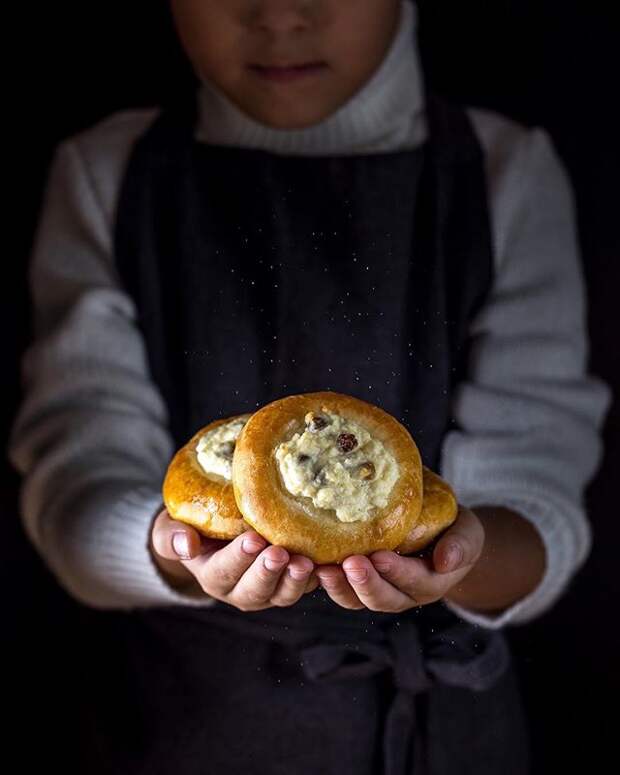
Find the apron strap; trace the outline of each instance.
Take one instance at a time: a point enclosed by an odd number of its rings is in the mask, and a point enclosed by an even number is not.
[[[427,771],[427,763],[422,746],[423,736],[417,734],[416,696],[426,691],[436,682],[477,691],[489,689],[507,668],[510,660],[509,651],[503,635],[495,631],[484,631],[478,635],[460,622],[432,637],[423,649],[418,630],[411,619],[404,618],[392,622],[385,632],[386,640],[382,643],[364,641],[356,643],[320,643],[300,648],[301,667],[310,680],[331,682],[360,678],[390,670],[396,691],[386,717],[383,743],[384,769],[385,775],[405,775],[411,771],[409,764],[413,752],[416,761],[413,771],[418,775]]]

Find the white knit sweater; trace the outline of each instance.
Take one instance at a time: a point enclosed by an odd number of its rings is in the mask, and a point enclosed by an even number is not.
[[[67,593],[90,607],[114,609],[175,604],[207,606],[214,602],[208,595],[175,592],[161,575],[147,548],[153,516],[162,508],[161,487],[167,465],[174,451],[165,404],[149,374],[144,342],[137,327],[135,302],[120,289],[112,254],[115,205],[124,168],[133,143],[159,113],[155,108],[120,112],[63,141],[56,150],[49,175],[30,268],[34,337],[21,362],[24,398],[14,423],[8,449],[9,459],[23,477],[19,511],[28,536]],[[544,130],[527,128],[486,110],[468,109],[484,149],[496,263],[493,288],[471,328],[473,338],[468,376],[454,395],[453,412],[460,426],[444,438],[439,473],[450,482],[463,506],[500,505],[513,509],[538,527],[547,551],[547,572],[536,590],[494,619],[447,603],[462,618],[493,629],[534,619],[553,605],[589,554],[591,535],[583,504],[584,489],[597,470],[602,456],[601,427],[612,398],[608,386],[589,373],[584,284],[576,238],[574,202],[567,176]],[[319,125],[299,130],[277,130],[256,123],[206,83],[201,92],[198,140],[290,154],[384,153],[417,146],[427,134],[415,36],[415,9],[404,1],[400,25],[387,55],[373,76],[351,100]]]

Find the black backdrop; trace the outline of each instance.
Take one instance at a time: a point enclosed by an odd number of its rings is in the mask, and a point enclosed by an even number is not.
[[[620,242],[617,229],[620,122],[617,113],[620,34],[612,22],[613,4],[570,2],[566,0],[454,0],[423,0],[421,7],[421,41],[424,64],[436,89],[467,103],[496,109],[526,123],[547,127],[571,175],[577,198],[580,238],[588,290],[592,370],[611,384],[616,396],[620,382],[619,335]],[[50,154],[58,140],[121,108],[156,104],[186,67],[170,27],[164,0],[109,1],[105,3],[22,5],[17,17],[6,19],[5,34],[21,44],[7,68],[10,99],[5,123],[9,130],[5,157],[11,216],[3,266],[8,275],[0,319],[5,352],[0,430],[5,441],[19,398],[18,360],[28,337],[27,263]],[[613,475],[620,462],[620,411],[615,401],[605,427],[606,457],[586,496],[596,541],[588,562],[560,602],[543,617],[526,626],[509,629],[531,723],[536,775],[556,771],[570,772],[615,760],[612,725],[620,689],[617,556],[620,534]],[[18,517],[18,477],[3,460],[0,476],[0,516],[3,528],[1,580],[4,593],[4,645],[3,697],[14,724],[9,737],[21,766],[62,765],[65,773],[73,772],[74,729],[80,712],[78,682],[73,667],[80,654],[80,633],[74,620],[77,604],[60,590],[22,533]],[[93,656],[92,670],[105,654]]]

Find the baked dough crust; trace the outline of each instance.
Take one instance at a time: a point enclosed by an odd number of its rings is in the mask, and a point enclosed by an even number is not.
[[[317,557],[329,556],[323,545],[336,539],[340,560],[313,560],[320,563],[337,562],[353,554],[367,554],[387,546],[374,546],[375,539],[393,541],[393,532],[381,532],[384,522],[378,522],[370,532],[366,523],[341,523],[335,518],[333,509],[316,509],[310,499],[291,495],[284,487],[273,453],[278,444],[303,427],[303,419],[309,405],[314,412],[323,408],[343,414],[364,425],[375,437],[388,444],[366,417],[367,406],[372,407],[371,417],[383,424],[387,415],[392,421],[390,427],[397,437],[397,446],[389,445],[395,456],[407,443],[402,434],[393,430],[395,419],[378,408],[349,396],[341,396],[350,402],[343,404],[335,399],[338,394],[327,392],[288,397],[305,400],[279,404],[263,415],[259,425],[253,424],[245,444],[244,461],[238,475],[245,489],[250,480],[249,508],[258,501],[258,518],[255,525],[245,519],[238,506],[237,499],[244,501],[240,491],[235,497],[234,483],[215,473],[207,474],[197,460],[196,447],[201,436],[221,425],[241,419],[249,420],[252,414],[242,414],[216,420],[198,430],[184,446],[179,449],[170,462],[163,484],[163,499],[171,518],[193,526],[206,537],[230,540],[253,527],[271,542],[313,558],[310,553],[312,540],[319,543]],[[455,521],[458,513],[457,499],[448,483],[422,464],[422,505],[407,534],[393,551],[403,555],[419,552]],[[256,487],[252,465],[258,472],[266,468],[271,472],[265,482],[276,481],[277,507],[265,509],[265,498],[270,505],[272,496],[268,486]],[[393,492],[381,518],[391,525],[386,513],[395,518],[400,512]],[[266,427],[280,428],[280,437],[272,438]],[[239,448],[239,436],[233,457],[233,476]],[[363,550],[357,548],[361,542],[373,543],[372,548]],[[293,548],[294,540],[300,541],[304,548]],[[412,489],[416,493],[415,463]],[[358,528],[366,524],[366,531],[360,536]],[[274,529],[268,528],[276,515]],[[323,400],[326,394],[332,403]],[[397,457],[401,467],[403,458]]]
[[[455,494],[447,482],[427,467],[423,465],[423,502],[420,516],[404,540],[395,550],[399,554],[411,554],[424,548],[436,537],[455,521],[458,513],[458,504]]]
[[[244,414],[216,420],[198,430],[187,443],[176,452],[168,467],[162,488],[163,499],[169,513],[172,518],[193,526],[205,536],[222,539],[232,539],[250,528],[243,518],[236,504],[231,481],[216,473],[207,473],[198,462],[196,447],[200,438],[207,432],[221,425],[243,418],[249,418],[252,414]]]
[[[406,428],[391,415],[380,408],[355,397],[330,391],[322,391],[288,396],[264,405],[250,417],[238,437],[232,463],[232,481],[235,500],[245,520],[271,543],[283,546],[290,552],[305,555],[318,564],[337,563],[354,554],[367,555],[379,549],[391,550],[403,542],[421,515],[423,494],[422,462],[417,446]],[[340,522],[334,509],[316,507],[310,498],[291,494],[285,487],[274,452],[279,444],[290,440],[294,434],[305,430],[304,418],[308,412],[320,413],[331,412],[360,424],[393,455],[399,465],[399,475],[391,490],[385,508],[375,507],[373,514],[367,521]]]

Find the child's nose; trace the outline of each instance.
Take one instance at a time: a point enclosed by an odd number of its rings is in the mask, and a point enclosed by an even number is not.
[[[251,5],[250,20],[253,26],[273,33],[284,34],[298,31],[309,26],[312,17],[323,0],[256,0]]]

